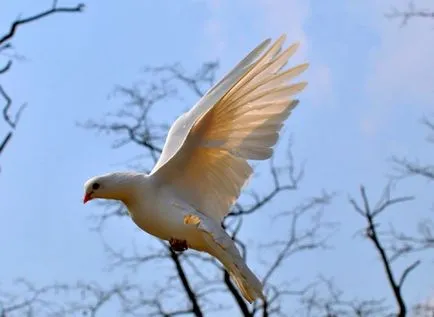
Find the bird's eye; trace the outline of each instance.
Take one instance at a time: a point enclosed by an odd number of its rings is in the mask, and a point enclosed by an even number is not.
[[[100,188],[100,184],[99,183],[95,183],[92,185],[92,189],[95,190],[99,189]]]

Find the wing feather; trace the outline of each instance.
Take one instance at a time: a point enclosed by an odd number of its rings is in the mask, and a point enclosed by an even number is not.
[[[242,188],[252,173],[248,160],[263,160],[271,157],[284,121],[299,101],[292,98],[306,87],[306,82],[288,83],[306,70],[309,64],[302,64],[284,71],[281,71],[298,47],[297,43],[282,51],[282,45],[285,38],[283,35],[260,56],[268,42],[264,42],[255,49],[222,80],[203,97],[193,109],[179,117],[170,130],[162,155],[151,173],[156,180],[167,186],[171,186],[178,195],[196,209],[219,222],[228,213],[231,206],[239,196]]]
[[[266,39],[254,49],[240,62],[221,80],[215,85],[208,90],[205,94],[191,110],[177,118],[169,130],[164,147],[159,159],[153,169],[152,172],[156,171],[173,157],[184,143],[192,127],[196,120],[210,109],[229,90],[249,69],[254,60],[258,57],[269,44],[271,40],[270,39]]]

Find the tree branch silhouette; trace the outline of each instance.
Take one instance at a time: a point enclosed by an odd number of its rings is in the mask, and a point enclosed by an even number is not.
[[[409,1],[406,9],[399,9],[395,7],[392,7],[389,12],[384,15],[390,19],[397,19],[401,21],[401,27],[402,27],[408,24],[410,20],[417,18],[428,19],[434,19],[434,11],[431,9],[424,9],[420,8],[415,5],[414,1]]]
[[[37,288],[26,280],[20,279],[15,282],[15,287],[16,291],[0,292],[0,317],[15,317],[26,316],[33,317],[37,316],[58,317],[77,316],[77,314],[94,317],[103,315],[104,310],[115,299],[122,303],[121,307],[127,308],[128,299],[132,297],[140,296],[139,289],[134,285],[124,282],[107,287],[94,283],[88,283],[78,282],[74,284],[70,284],[54,283],[43,287]],[[125,309],[121,309],[120,313],[128,311]]]
[[[59,6],[57,0],[53,0],[51,8],[27,17],[14,20],[10,25],[9,30],[5,32],[5,34],[0,36],[0,54],[4,55],[4,52],[13,48],[13,46],[11,42],[18,31],[23,26],[45,18],[51,15],[62,13],[73,13],[82,12],[84,8],[84,4],[79,4],[75,6]],[[12,99],[8,94],[3,84],[0,84],[0,94],[1,100],[4,104],[2,111],[3,121],[6,126],[6,129],[9,130],[0,142],[0,155],[2,154],[9,143],[17,126],[21,115],[27,104],[20,105],[14,114],[11,113],[12,104]],[[8,57],[6,64],[0,68],[0,75],[4,75],[9,71],[10,71],[13,64],[13,59]]]
[[[400,255],[428,250],[432,250],[434,247],[434,223],[430,217],[429,217],[420,221],[417,228],[417,234],[410,234],[392,229],[390,234],[394,241],[392,248],[396,255]],[[434,180],[434,165],[427,163],[420,163],[418,159],[411,159],[394,156],[392,159],[393,168],[395,172],[392,179],[397,179],[399,180],[410,177],[418,177],[430,182]],[[427,143],[431,146],[434,142],[434,123],[433,118],[425,116],[421,121],[422,125],[428,129]]]
[[[396,317],[403,317],[407,316],[408,308],[403,295],[402,290],[405,281],[409,274],[420,264],[419,260],[407,266],[399,277],[393,272],[392,263],[397,257],[392,257],[388,255],[386,247],[381,239],[381,235],[378,229],[379,225],[377,221],[378,217],[388,209],[393,206],[399,204],[412,200],[414,197],[403,197],[391,198],[391,186],[390,184],[384,188],[382,196],[375,206],[371,206],[364,186],[360,186],[361,204],[357,203],[354,198],[350,198],[349,200],[355,212],[361,216],[366,223],[365,232],[365,237],[371,241],[380,257],[387,280],[397,304]]]
[[[314,317],[318,316],[331,317],[365,317],[388,316],[387,312],[388,310],[384,303],[384,299],[377,299],[361,300],[357,298],[353,298],[349,299],[345,297],[345,292],[338,288],[333,280],[322,276],[320,276],[317,285],[301,299],[302,306],[303,306],[307,317]]]

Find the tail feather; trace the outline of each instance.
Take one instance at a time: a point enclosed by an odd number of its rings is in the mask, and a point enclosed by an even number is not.
[[[218,259],[222,263],[232,279],[245,299],[250,303],[260,298],[264,300],[266,299],[263,293],[263,285],[255,275],[249,268],[242,257],[234,242],[221,226],[212,220],[203,216],[199,217],[195,217],[200,220],[194,224],[203,232],[203,238],[206,243],[206,252]]]
[[[223,264],[225,268],[245,299],[250,303],[251,303],[260,298],[261,299],[265,300],[265,297],[263,293],[263,286],[260,281],[247,265],[233,242],[230,239],[231,243],[224,248],[213,242],[214,247],[211,253]]]
[[[265,298],[263,291],[263,285],[255,275],[244,262],[236,261],[239,263],[226,267],[231,277],[245,299],[250,303],[260,298],[264,300]]]

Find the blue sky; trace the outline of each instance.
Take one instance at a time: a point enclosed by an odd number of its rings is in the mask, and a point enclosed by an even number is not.
[[[113,151],[110,137],[81,129],[75,124],[90,118],[99,119],[105,112],[118,108],[121,101],[107,99],[115,84],[128,85],[141,78],[140,70],[143,66],[182,62],[186,69],[193,70],[204,61],[220,59],[220,77],[252,48],[265,38],[288,33],[288,42],[301,41],[301,49],[292,62],[308,61],[312,64],[304,77],[310,84],[301,97],[301,104],[287,122],[282,140],[276,155],[281,158],[288,135],[292,133],[295,139],[294,154],[299,161],[307,160],[306,177],[299,192],[293,196],[280,198],[274,207],[298,202],[324,188],[340,194],[326,212],[327,219],[341,222],[339,232],[331,239],[335,249],[294,258],[279,274],[289,280],[296,278],[308,282],[320,273],[334,277],[337,284],[352,296],[367,297],[376,295],[391,298],[382,270],[371,244],[352,235],[364,225],[347,203],[347,194],[358,196],[358,186],[363,183],[373,198],[377,199],[391,169],[387,159],[392,155],[418,157],[422,162],[432,157],[433,151],[424,140],[426,132],[418,121],[424,114],[432,113],[434,67],[431,22],[414,21],[402,29],[398,22],[385,19],[383,14],[393,5],[405,7],[407,1],[375,1],[331,3],[293,0],[217,1],[194,0],[184,1],[147,1],[129,0],[120,5],[116,2],[96,1],[88,3],[84,14],[56,15],[19,29],[13,43],[16,51],[26,57],[26,61],[16,62],[12,70],[0,80],[16,104],[29,102],[19,127],[1,162],[0,192],[7,198],[0,201],[0,234],[2,261],[1,280],[12,282],[14,278],[23,276],[40,284],[52,281],[109,280],[118,277],[102,272],[107,260],[98,235],[89,231],[88,215],[102,211],[96,204],[84,207],[81,202],[84,181],[91,176],[123,167],[121,163],[139,154],[137,147],[128,147]],[[430,187],[425,182],[410,180],[399,186],[396,194],[415,194],[418,200],[396,208],[384,217],[384,223],[392,222],[398,227],[411,232],[421,217],[430,215]],[[413,304],[433,293],[433,282],[423,277],[433,269],[429,256],[408,280],[405,293]],[[137,231],[131,221],[126,219],[110,226],[107,235],[117,245],[127,245],[132,240],[145,247],[154,242],[151,237]],[[45,8],[44,1],[19,1],[1,5],[0,30],[7,29],[11,20],[19,14],[27,15]],[[262,240],[256,236],[267,216],[257,215],[244,229],[246,239]],[[170,123],[180,111],[180,105],[174,104],[158,111],[155,118]],[[264,191],[258,177],[251,186]],[[252,265],[260,276],[261,268],[252,258]],[[151,277],[141,274],[144,281]],[[76,4],[71,0],[61,4]]]

